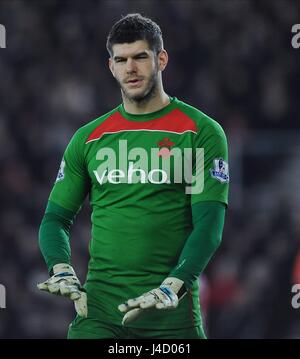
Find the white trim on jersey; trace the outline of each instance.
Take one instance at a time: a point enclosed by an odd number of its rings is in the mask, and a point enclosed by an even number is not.
[[[180,132],[170,131],[166,130],[154,129],[155,130],[147,129],[124,129],[126,130],[122,130],[110,132],[103,132],[100,137],[88,141],[84,144],[87,144],[91,142],[99,140],[103,135],[108,134],[112,134],[124,132],[134,132],[141,131],[158,132],[164,132],[178,134],[183,134],[187,132],[191,132],[195,134],[198,133],[192,130],[187,130]]]

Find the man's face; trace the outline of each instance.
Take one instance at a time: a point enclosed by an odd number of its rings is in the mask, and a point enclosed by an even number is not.
[[[158,56],[151,50],[150,50],[147,42],[143,40],[139,40],[133,43],[115,44],[113,47],[113,56],[109,60],[109,66],[112,73],[119,85],[124,96],[129,100],[139,102],[150,97],[156,91],[158,80],[158,73],[163,70],[167,62],[167,53],[163,50]]]

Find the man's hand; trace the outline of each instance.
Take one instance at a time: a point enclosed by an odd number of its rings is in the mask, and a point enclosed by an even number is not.
[[[81,285],[79,280],[76,275],[74,269],[70,265],[65,263],[64,263],[54,265],[53,270],[53,275],[49,279],[42,283],[37,284],[38,289],[51,293],[68,297],[74,301],[76,311],[80,317],[87,317],[87,297],[84,289]]]
[[[137,319],[143,311],[151,308],[160,309],[175,309],[178,305],[179,300],[183,297],[186,292],[183,281],[177,278],[169,277],[163,281],[160,287],[154,289],[134,299],[130,299],[126,302],[119,305],[118,308],[122,313],[126,313],[122,320],[122,324],[125,325]]]

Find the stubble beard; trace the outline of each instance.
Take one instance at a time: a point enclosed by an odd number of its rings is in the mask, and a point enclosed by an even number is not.
[[[130,95],[118,80],[117,81],[122,93],[123,98],[132,103],[134,103],[140,106],[146,103],[151,99],[156,96],[156,95],[158,91],[158,71],[155,69],[149,79],[147,88],[141,93],[136,95]]]

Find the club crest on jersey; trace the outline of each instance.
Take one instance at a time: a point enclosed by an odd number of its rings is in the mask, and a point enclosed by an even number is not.
[[[170,149],[175,143],[171,141],[170,140],[170,139],[166,137],[157,143],[159,148],[160,148],[159,153],[158,151],[158,156],[165,157],[165,158],[170,157],[172,153]]]
[[[57,175],[56,182],[63,180],[65,175],[64,176],[65,161],[63,160],[62,159],[59,170]]]
[[[221,158],[217,158],[213,160],[214,165],[214,169],[210,169],[211,176],[216,179],[222,183],[228,183],[229,181],[228,163]]]

